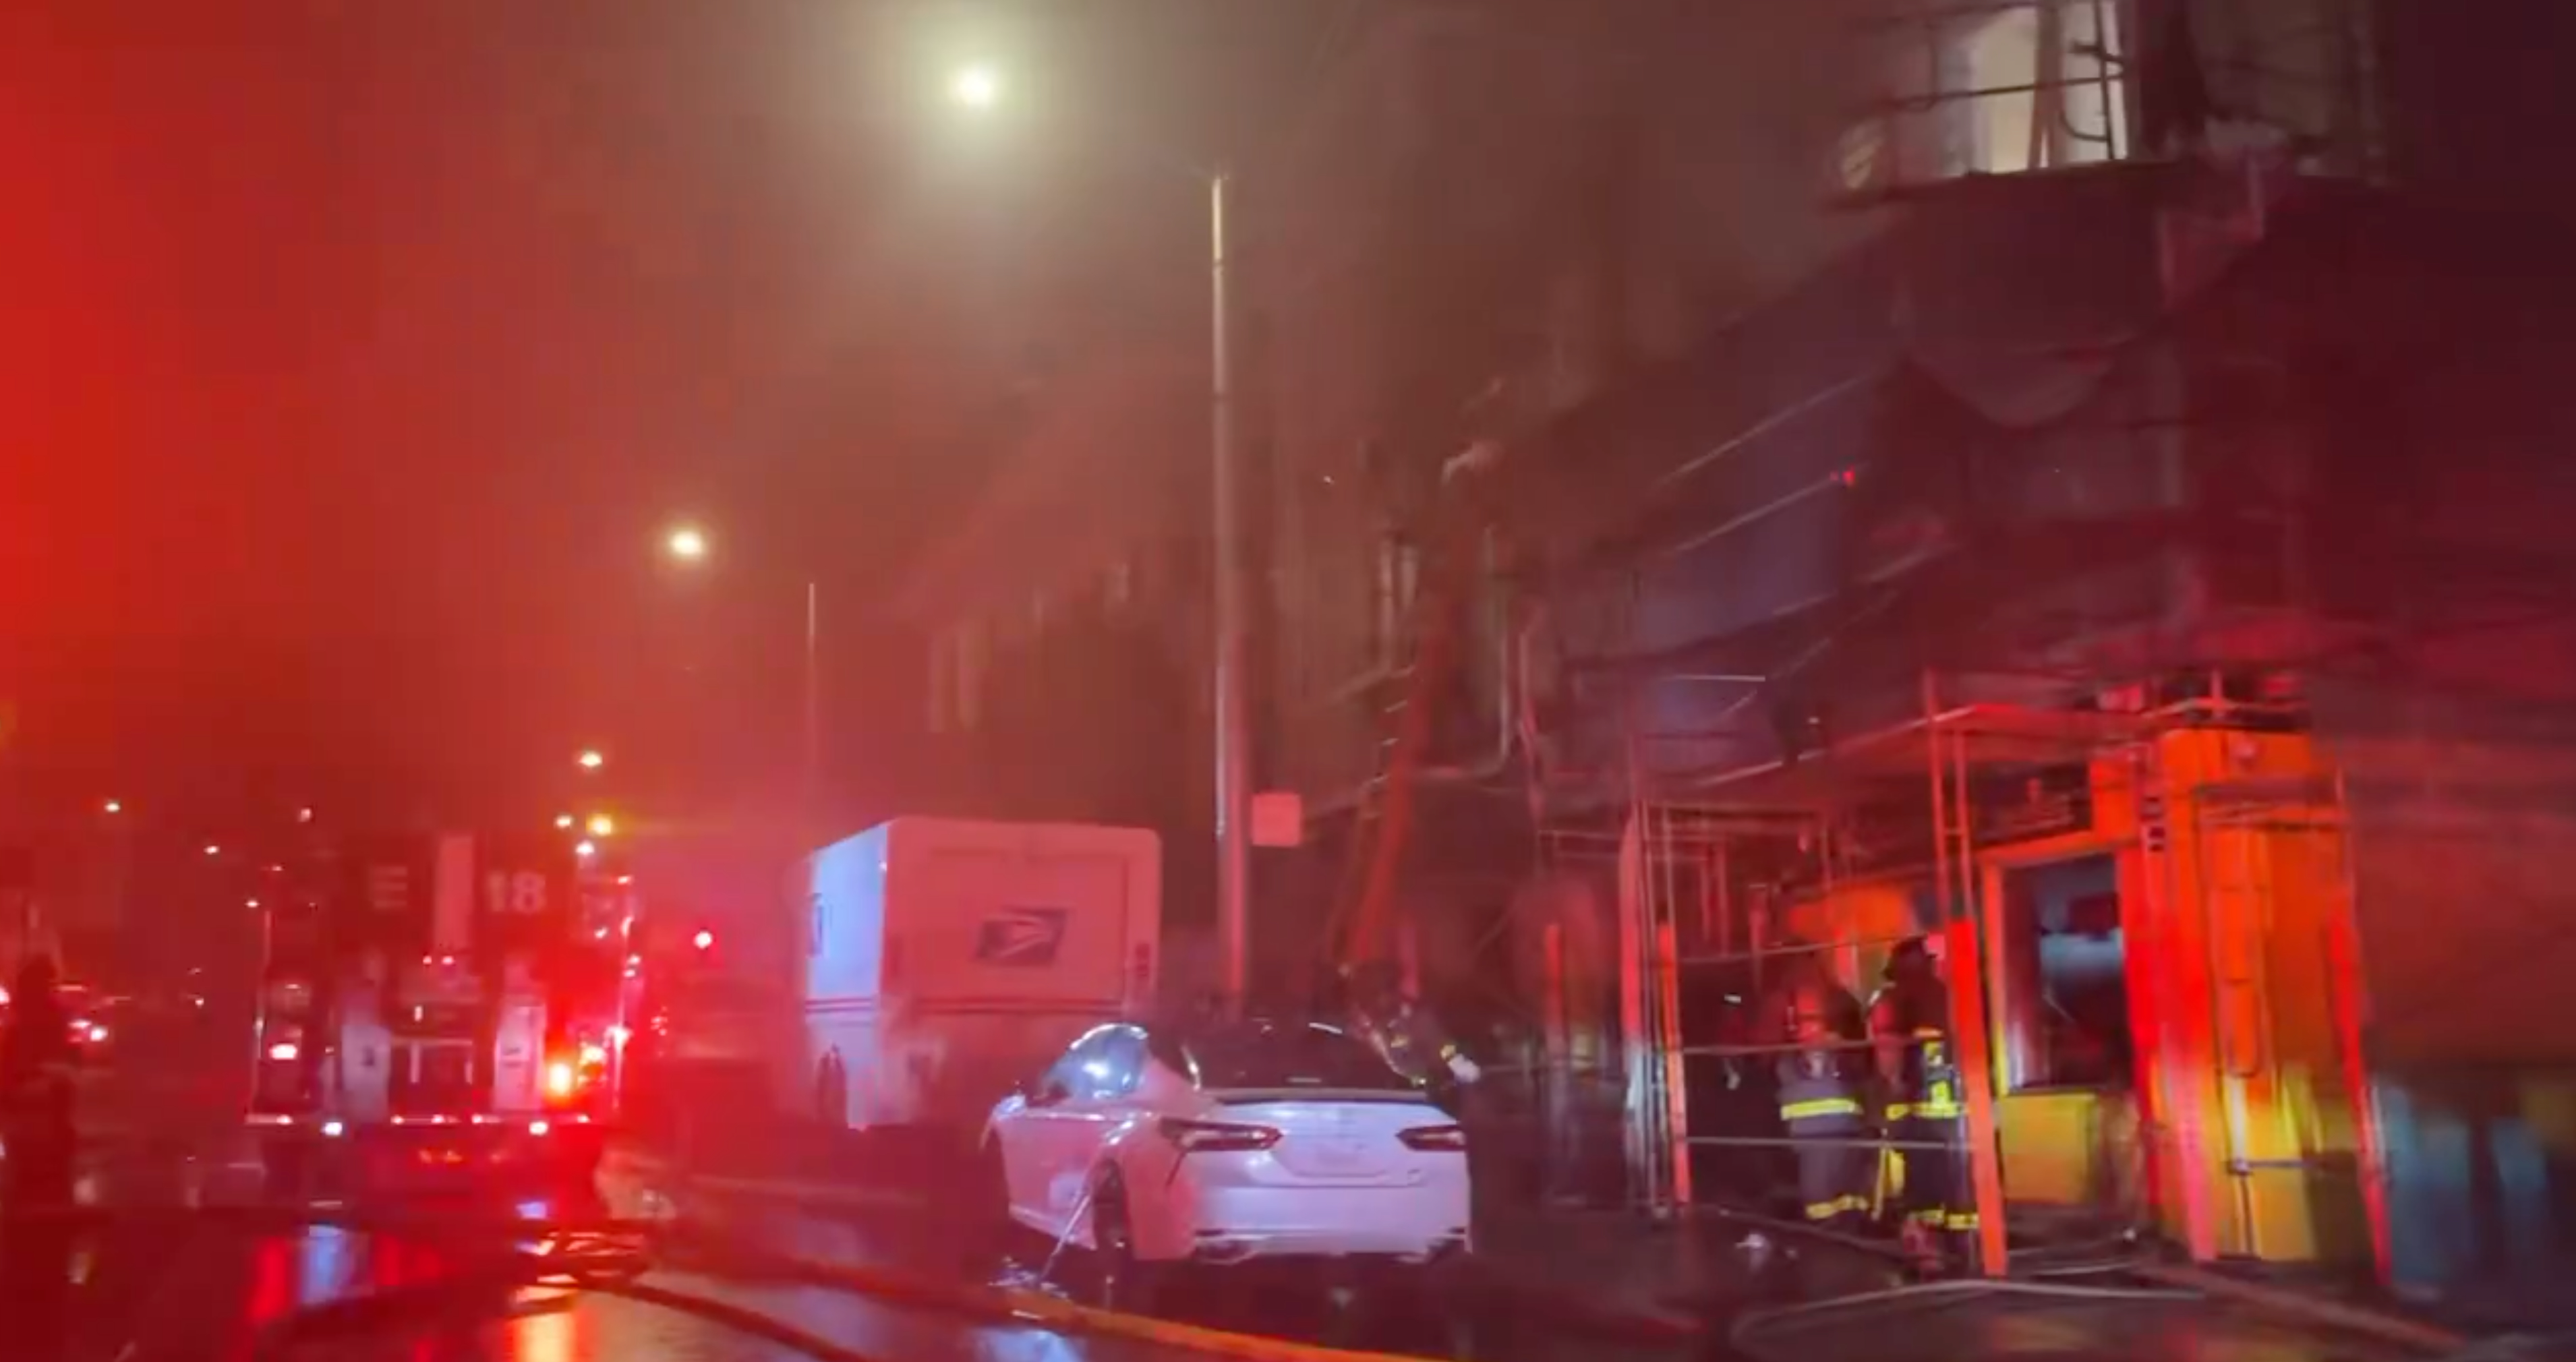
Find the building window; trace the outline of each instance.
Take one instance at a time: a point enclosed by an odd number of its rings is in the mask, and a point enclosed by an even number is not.
[[[2003,874],[2003,1030],[2007,1087],[2012,1090],[2125,1088],[2131,1083],[2133,1062],[2124,935],[2121,922],[2115,858],[2104,854],[2008,870]]]
[[[979,730],[983,714],[984,688],[991,656],[991,641],[981,621],[959,626],[956,632],[951,675],[954,731],[971,732]]]
[[[1962,6],[1923,0],[1885,0],[1866,24],[1880,87],[1876,110],[1844,140],[1841,169],[1847,190],[1880,190],[1965,175],[2017,173],[2124,159],[2132,155],[2127,117],[2127,55],[2118,19],[2121,0],[2001,0],[1991,5]]]
[[[927,693],[929,731],[935,735],[947,734],[955,725],[955,688],[954,663],[956,639],[952,631],[940,630],[933,633],[929,643]]]
[[[1381,534],[1375,563],[1374,600],[1374,646],[1379,665],[1389,667],[1401,666],[1407,656],[1412,611],[1420,570],[1420,549],[1392,531]]]

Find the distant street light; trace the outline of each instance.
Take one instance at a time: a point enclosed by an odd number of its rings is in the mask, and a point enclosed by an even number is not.
[[[203,854],[209,858],[218,856],[221,850],[220,845],[213,843],[208,843],[203,848]]]
[[[697,950],[703,952],[711,949],[715,941],[714,935],[710,930],[701,929],[694,934],[693,945]]]
[[[990,108],[999,102],[1004,89],[1001,79],[994,67],[973,65],[961,69],[953,75],[950,86],[951,96],[961,104],[974,109]]]
[[[597,850],[596,846],[592,841],[582,840],[575,845],[574,850],[577,857],[586,858],[594,856]]]
[[[614,820],[605,813],[593,814],[587,821],[586,830],[592,837],[605,838],[613,835],[615,828]]]
[[[595,749],[586,749],[577,756],[577,764],[585,770],[599,770],[605,763],[604,754]]]
[[[559,813],[554,820],[554,826],[560,830],[571,830],[577,822],[573,814],[567,813]]]
[[[300,823],[308,824],[314,821],[315,813],[314,809],[309,806],[299,807],[296,820]]]
[[[694,527],[682,526],[671,531],[666,541],[667,550],[673,557],[687,561],[701,560],[708,555],[708,543],[703,533]]]
[[[101,807],[104,812],[111,815],[121,813],[123,809],[122,802],[114,797],[104,800]]]

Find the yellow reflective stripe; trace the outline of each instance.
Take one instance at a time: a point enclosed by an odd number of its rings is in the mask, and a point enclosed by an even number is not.
[[[1962,1113],[1962,1107],[1954,1101],[1945,1098],[1917,1104],[1911,1109],[1911,1115],[1927,1119],[1945,1119],[1959,1117]]]
[[[1906,1118],[1912,1111],[1911,1105],[1904,1102],[1891,1102],[1885,1109],[1885,1117],[1890,1120],[1897,1120]]]
[[[1912,1212],[1909,1219],[1929,1229],[1957,1231],[1973,1231],[1979,1227],[1979,1216],[1975,1210],[1958,1211],[1938,1209],[1926,1209]]]
[[[1805,1217],[1811,1220],[1826,1220],[1842,1214],[1867,1212],[1870,1208],[1870,1202],[1868,1198],[1855,1194],[1851,1194],[1816,1202],[1807,1203],[1804,1208]]]
[[[1780,1110],[1783,1121],[1793,1121],[1829,1116],[1848,1115],[1857,1116],[1862,1111],[1858,1100],[1850,1098],[1821,1098],[1798,1102],[1782,1104]]]

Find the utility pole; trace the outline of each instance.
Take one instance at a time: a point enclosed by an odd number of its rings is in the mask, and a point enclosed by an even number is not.
[[[1209,176],[1211,303],[1211,473],[1214,600],[1213,697],[1220,987],[1228,1017],[1242,1015],[1248,977],[1250,886],[1249,878],[1250,730],[1246,669],[1246,607],[1233,401],[1231,296],[1228,275],[1227,226],[1228,173],[1221,168]]]
[[[819,582],[810,576],[804,586],[804,620],[801,803],[806,835],[810,843],[823,835],[820,797]]]

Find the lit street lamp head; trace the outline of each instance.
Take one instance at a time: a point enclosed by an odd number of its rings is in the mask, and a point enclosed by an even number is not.
[[[671,531],[666,542],[667,550],[673,557],[686,561],[696,561],[704,558],[708,551],[708,543],[704,533],[693,527],[682,527]]]
[[[950,93],[957,102],[971,109],[987,109],[999,103],[1004,88],[999,73],[990,66],[974,65],[959,69],[951,79]]]
[[[604,755],[596,749],[589,749],[581,752],[577,758],[577,765],[586,770],[599,770],[604,764]]]

